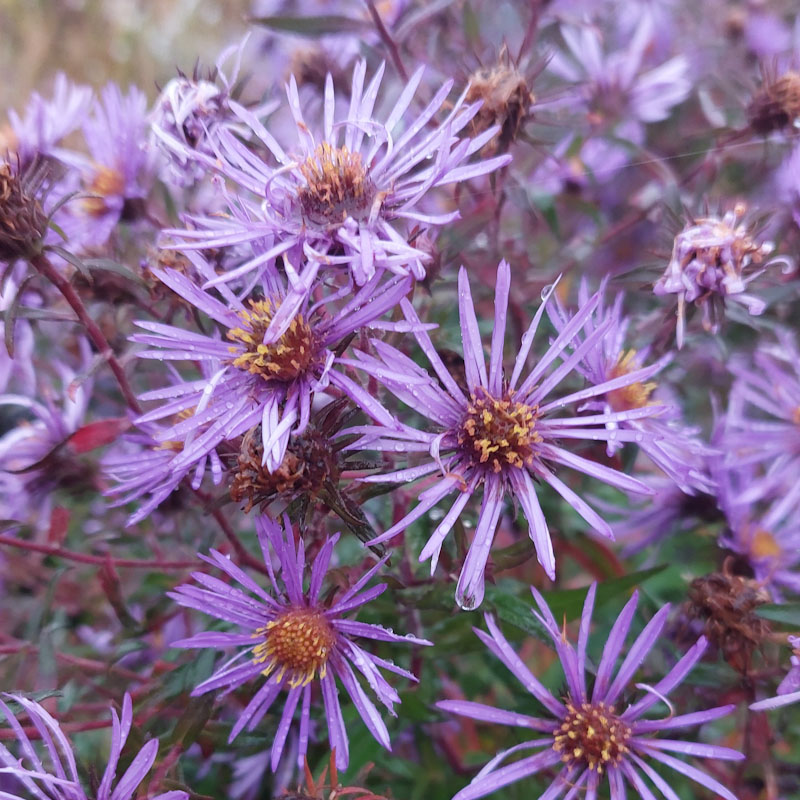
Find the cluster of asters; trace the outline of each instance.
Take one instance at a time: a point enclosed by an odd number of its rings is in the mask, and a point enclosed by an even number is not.
[[[0,587],[13,578],[16,550],[97,565],[101,589],[115,615],[108,636],[79,616],[79,638],[115,670],[140,682],[114,711],[107,767],[84,771],[47,698],[14,690],[0,704],[9,735],[0,738],[0,797],[62,800],[199,797],[212,760],[233,767],[230,796],[255,799],[266,771],[275,796],[307,775],[295,798],[322,793],[307,764],[322,751],[331,759],[330,797],[369,791],[340,785],[335,771],[359,764],[366,736],[392,751],[387,715],[403,720],[403,701],[433,682],[439,702],[410,704],[449,762],[472,779],[453,800],[473,800],[516,783],[544,798],[679,798],[675,787],[743,800],[744,767],[718,763],[754,760],[753,714],[798,702],[798,638],[773,632],[756,608],[797,602],[800,590],[800,352],[791,322],[798,296],[790,244],[798,242],[800,73],[790,60],[800,27],[778,11],[742,11],[724,32],[743,60],[773,61],[732,111],[719,105],[710,83],[715,67],[679,47],[686,29],[667,3],[605,3],[606,29],[587,3],[508,3],[523,39],[501,44],[489,9],[409,2],[329,3],[329,13],[271,0],[251,9],[263,28],[221,54],[215,68],[170,79],[151,106],[142,90],[108,85],[98,92],[58,76],[50,98],[37,94],[0,129],[0,250],[5,351],[0,356],[0,503]],[[671,623],[667,591],[648,594],[651,617],[626,649],[640,597],[635,592],[614,620],[592,621],[630,571],[676,556],[669,542],[710,528],[720,570],[691,584],[688,604]],[[482,606],[489,609],[476,637],[528,692],[514,711],[466,697],[480,682],[444,675],[449,624]],[[766,220],[741,198],[714,198],[697,188],[745,146],[777,152],[782,160],[770,185],[786,202]],[[495,754],[477,773],[462,760],[449,715],[536,732]],[[654,129],[697,105],[707,157],[682,174]],[[534,605],[505,593],[504,563],[524,585],[583,584],[582,609],[532,587]],[[116,567],[194,569],[181,580],[155,580],[157,602],[120,580]],[[154,722],[163,673],[188,703],[172,737]],[[777,670],[756,672],[771,643],[792,647],[789,672],[773,690]],[[325,34],[306,41],[274,34],[293,17]],[[720,655],[731,678],[725,691],[700,691]],[[62,546],[75,514],[83,518],[84,554]],[[116,560],[119,548],[139,538],[158,558]],[[536,634],[547,646],[511,644],[499,622]],[[462,55],[484,34],[493,56],[471,65]],[[774,764],[769,760],[763,797],[779,800]],[[143,638],[118,659],[108,639]],[[746,741],[732,733],[734,715],[748,715]],[[395,759],[420,756],[403,733]],[[433,64],[425,42],[449,31]],[[0,645],[15,649],[20,627],[12,622]],[[542,115],[552,129],[546,141],[531,131]],[[166,559],[189,544],[193,562]],[[176,650],[200,651],[176,668]],[[466,73],[443,78],[449,58]],[[158,761],[159,733],[172,745]],[[682,208],[670,222],[669,192]],[[655,240],[674,227],[666,251]],[[236,760],[240,742],[258,749]],[[710,725],[677,740],[669,733]],[[448,614],[427,625],[430,607]],[[129,737],[139,752],[122,758]],[[566,627],[578,621],[576,645]]]

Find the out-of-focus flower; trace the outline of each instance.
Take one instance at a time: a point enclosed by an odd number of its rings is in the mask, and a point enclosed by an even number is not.
[[[288,154],[254,114],[230,100],[234,114],[249,128],[269,155],[268,162],[225,128],[216,129],[215,158],[177,146],[178,155],[194,158],[231,181],[243,192],[229,199],[230,213],[224,217],[189,216],[190,229],[165,232],[179,240],[178,250],[225,248],[237,263],[226,263],[226,270],[209,281],[206,286],[229,282],[255,270],[262,271],[285,253],[291,262],[307,264],[299,280],[291,285],[293,294],[309,291],[309,276],[322,266],[346,268],[355,285],[361,286],[383,271],[423,278],[427,253],[410,244],[404,222],[438,227],[458,218],[458,212],[427,212],[421,204],[434,187],[463,181],[494,171],[510,162],[508,154],[467,164],[469,158],[494,137],[498,129],[493,127],[473,139],[458,137],[478,111],[479,103],[465,106],[463,94],[440,124],[432,119],[445,103],[454,82],[448,80],[420,113],[409,119],[407,113],[423,75],[423,68],[413,75],[383,122],[373,113],[384,71],[382,66],[366,86],[366,62],[359,62],[354,71],[350,105],[344,120],[336,121],[333,83],[329,76],[325,86],[323,120],[316,136],[305,120],[294,77],[287,88],[289,106],[296,126],[297,140]],[[268,244],[240,257],[244,244],[264,243]]]
[[[750,705],[751,710],[761,711],[769,710],[800,702],[800,637],[790,635],[787,640],[793,651],[790,661],[790,668],[778,687],[776,696],[756,702]]]
[[[134,335],[134,341],[156,348],[139,352],[140,357],[158,360],[208,362],[216,366],[213,374],[142,394],[142,401],[159,400],[161,405],[137,419],[139,425],[171,419],[172,423],[155,434],[175,455],[170,461],[159,460],[156,483],[162,486],[162,479],[177,483],[192,467],[202,471],[205,457],[211,458],[212,471],[220,472],[212,454],[221,442],[236,439],[260,423],[263,449],[262,460],[268,471],[279,469],[292,434],[301,434],[308,425],[314,392],[333,385],[362,405],[381,411],[379,404],[344,374],[332,368],[337,359],[333,349],[344,337],[365,326],[376,325],[392,329],[392,323],[377,323],[378,318],[394,307],[409,290],[409,280],[396,277],[383,282],[378,275],[334,309],[332,297],[312,304],[306,292],[295,296],[299,302],[293,306],[280,278],[270,270],[261,282],[262,296],[242,302],[226,287],[221,287],[225,304],[177,271],[166,269],[158,274],[163,283],[219,326],[210,336],[160,323],[143,321],[136,323],[147,332]],[[274,323],[283,333],[269,341],[266,334]],[[206,274],[214,274],[209,264]]]
[[[551,465],[566,466],[625,491],[652,493],[643,483],[612,468],[580,456],[563,446],[562,441],[642,441],[652,434],[642,430],[621,430],[620,422],[659,414],[663,407],[646,405],[630,410],[617,410],[582,416],[557,416],[567,406],[648,381],[661,365],[634,369],[582,390],[552,395],[554,389],[575,370],[581,359],[607,335],[613,321],[606,317],[570,355],[565,353],[601,301],[595,294],[570,320],[532,370],[523,378],[525,367],[546,303],[541,305],[524,337],[510,377],[504,376],[503,355],[510,281],[510,266],[504,261],[498,266],[490,363],[487,369],[466,270],[460,268],[458,296],[466,381],[465,392],[442,361],[426,332],[416,329],[414,334],[435,372],[436,379],[395,348],[379,341],[372,342],[377,358],[357,351],[357,359],[349,362],[375,377],[400,400],[433,423],[433,430],[419,430],[398,422],[352,429],[363,436],[350,447],[382,450],[388,453],[428,453],[425,464],[363,479],[374,482],[406,482],[441,471],[436,483],[421,493],[416,507],[374,541],[383,541],[395,536],[451,493],[458,497],[431,535],[419,558],[430,559],[435,570],[443,540],[473,494],[483,487],[483,501],[476,531],[461,573],[456,592],[457,602],[465,609],[477,608],[484,596],[484,570],[507,492],[523,506],[539,561],[551,579],[555,574],[555,560],[548,527],[540,506],[534,480],[546,482],[599,533],[614,538],[609,524],[554,473]],[[408,320],[418,325],[419,321],[410,303],[402,303]],[[547,374],[560,358],[563,362]]]
[[[720,718],[736,708],[732,705],[658,719],[642,719],[643,715],[679,685],[706,650],[706,640],[702,637],[655,686],[636,685],[647,690],[645,695],[620,711],[616,709],[641,663],[656,644],[666,622],[669,606],[660,609],[633,643],[615,676],[614,669],[622,651],[638,601],[636,593],[628,602],[612,628],[607,640],[590,691],[587,680],[587,648],[596,588],[594,583],[588,591],[582,614],[577,649],[570,644],[542,596],[532,588],[540,613],[533,611],[554,644],[565,675],[566,689],[562,698],[555,697],[532,674],[502,634],[491,615],[484,615],[490,634],[475,629],[481,640],[549,713],[538,718],[469,701],[452,700],[436,703],[440,709],[486,722],[510,725],[537,732],[537,738],[517,745],[496,755],[465,788],[455,795],[454,800],[475,800],[523,778],[561,766],[545,796],[558,797],[564,792],[584,790],[586,798],[596,798],[601,783],[607,778],[611,798],[624,798],[626,782],[642,797],[653,798],[645,777],[668,798],[674,794],[665,779],[648,762],[653,760],[708,788],[727,800],[736,800],[732,792],[711,776],[670,754],[674,753],[735,761],[745,757],[731,748],[679,740],[657,738],[654,734],[694,726]],[[540,752],[503,766],[499,766],[511,755],[534,748]]]
[[[143,202],[149,190],[151,179],[149,158],[145,145],[147,126],[147,102],[144,93],[132,86],[125,95],[116,84],[108,84],[102,91],[100,101],[95,102],[92,115],[83,122],[84,137],[89,151],[89,157],[77,152],[61,150],[57,155],[65,164],[76,169],[81,177],[84,195],[70,202],[65,210],[68,214],[63,224],[71,247],[93,248],[102,246],[109,238],[120,221],[133,221],[141,217]]]
[[[740,204],[723,215],[695,218],[675,237],[672,254],[665,272],[654,285],[654,294],[659,295],[676,294],[678,302],[676,340],[679,348],[684,344],[686,304],[693,303],[702,309],[704,330],[717,334],[721,326],[726,301],[731,300],[743,305],[752,316],[762,314],[766,306],[765,301],[745,292],[747,285],[779,260],[764,261],[774,249],[772,242],[757,242],[746,219],[744,204]]]
[[[153,739],[145,743],[133,759],[123,775],[112,788],[120,758],[133,724],[131,696],[126,693],[123,700],[121,718],[112,708],[112,736],[108,762],[98,787],[87,793],[81,784],[72,747],[57,721],[39,704],[21,695],[3,693],[2,697],[20,704],[27,713],[31,722],[45,743],[46,757],[45,762],[40,758],[28,736],[7,705],[0,699],[0,708],[17,739],[20,754],[17,758],[0,742],[0,762],[5,766],[1,771],[14,776],[20,782],[21,794],[11,793],[2,795],[9,800],[22,800],[31,796],[43,800],[117,800],[132,800],[155,761],[158,750],[158,740]],[[175,790],[148,796],[153,800],[189,800],[187,792]]]
[[[592,398],[578,408],[578,412],[585,411],[608,414],[657,405],[661,406],[661,414],[647,417],[606,423],[609,432],[619,429],[646,432],[639,445],[642,451],[685,492],[708,491],[713,487],[704,459],[714,451],[697,438],[698,429],[685,427],[679,422],[680,410],[657,395],[658,384],[650,381],[633,383]],[[628,346],[629,319],[622,314],[623,293],[618,293],[610,307],[604,304],[606,284],[604,281],[600,291],[601,298],[595,310],[586,320],[583,328],[576,333],[571,344],[573,350],[577,349],[604,320],[611,321],[606,334],[579,362],[575,369],[591,384],[601,384],[642,368],[648,359],[649,346],[638,351]],[[572,318],[561,304],[549,307],[549,318],[560,333]],[[583,281],[579,294],[579,306],[584,307],[589,299],[587,284]],[[610,457],[624,444],[610,437],[606,451]],[[654,375],[669,363],[672,355],[666,354],[654,364]]]
[[[269,710],[283,688],[288,692],[271,751],[271,767],[276,770],[298,703],[300,707],[298,763],[301,767],[308,748],[312,686],[320,686],[331,748],[335,748],[337,766],[345,769],[349,760],[348,736],[343,721],[336,682],[337,676],[373,737],[390,750],[389,735],[379,712],[365,692],[352,667],[359,671],[382,704],[394,715],[393,705],[401,699],[379,671],[381,667],[416,682],[414,675],[362,649],[352,637],[426,645],[432,643],[409,635],[401,636],[379,626],[355,621],[348,615],[384,592],[385,584],[364,588],[389,556],[384,557],[333,602],[322,602],[320,593],[338,535],[326,539],[312,566],[308,589],[303,586],[307,566],[303,541],[296,543],[287,517],[283,527],[264,515],[256,520],[257,535],[270,576],[271,592],[265,591],[227,558],[214,550],[206,560],[242,586],[247,592],[199,572],[192,575],[200,586],[182,585],[168,595],[178,603],[239,626],[240,632],[204,632],[174,644],[179,647],[200,648],[244,648],[192,691],[194,696],[222,689],[225,694],[263,675],[267,677],[240,715],[231,732],[230,742],[244,729],[252,730]],[[273,571],[273,552],[281,568],[278,577]]]

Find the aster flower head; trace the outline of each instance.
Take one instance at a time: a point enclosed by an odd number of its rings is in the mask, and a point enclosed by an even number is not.
[[[652,800],[656,797],[645,778],[668,799],[677,797],[667,781],[648,763],[656,761],[730,800],[737,798],[716,779],[671,754],[676,753],[699,757],[738,760],[745,756],[726,747],[656,737],[659,732],[673,731],[715,720],[733,711],[734,704],[660,719],[643,718],[646,713],[678,687],[706,650],[706,641],[702,637],[653,687],[636,685],[647,690],[643,697],[622,707],[622,697],[643,661],[656,644],[666,622],[669,606],[661,608],[638,636],[615,673],[639,599],[635,592],[612,627],[595,674],[590,668],[587,648],[597,584],[589,588],[582,612],[577,648],[568,641],[543,597],[532,588],[539,611],[532,610],[554,645],[564,672],[566,688],[562,696],[556,697],[534,676],[503,635],[491,614],[484,615],[489,633],[476,629],[478,637],[544,708],[545,716],[534,717],[468,701],[441,701],[436,705],[442,710],[486,722],[511,725],[536,732],[538,737],[497,754],[478,774],[469,785],[455,795],[454,800],[475,800],[514,782],[553,768],[560,768],[543,798],[574,797],[579,790],[589,800],[596,800],[601,783],[608,781],[611,800],[624,800],[628,783],[640,797]],[[502,766],[508,757],[527,750],[540,751]]]
[[[636,430],[649,433],[639,444],[642,451],[685,492],[710,491],[713,486],[705,461],[714,451],[697,439],[698,429],[681,425],[679,408],[663,398],[657,382],[650,380],[645,382],[635,382],[592,398],[579,407],[578,411],[610,413],[658,405],[661,409],[659,414],[642,418],[606,423],[606,429]],[[642,368],[648,360],[649,346],[638,350],[630,347],[630,320],[621,312],[625,294],[618,292],[612,305],[605,305],[606,280],[600,288],[600,302],[581,330],[577,332],[572,344],[573,349],[578,348],[603,320],[610,321],[607,333],[592,350],[588,351],[576,369],[591,384],[601,384]],[[549,317],[557,330],[562,331],[571,317],[558,299],[555,306],[549,306]],[[668,353],[653,364],[653,377],[670,363],[672,356]],[[584,280],[579,291],[579,306],[585,306],[589,299],[588,286]],[[612,457],[624,443],[611,439],[607,445],[607,454]]]
[[[758,242],[745,215],[745,205],[739,204],[721,216],[710,216],[693,219],[675,238],[671,258],[664,273],[656,282],[653,290],[656,295],[676,294],[678,302],[676,339],[678,347],[682,347],[684,341],[687,303],[693,303],[702,309],[703,326],[706,331],[717,333],[721,327],[726,300],[731,300],[744,306],[751,315],[760,315],[767,306],[764,301],[746,292],[747,285],[778,260],[765,261],[775,247],[771,242]]]
[[[14,776],[24,789],[20,794],[3,792],[3,797],[12,800],[34,797],[40,800],[114,800],[132,800],[155,761],[158,750],[158,742],[155,738],[145,743],[116,784],[112,787],[125,745],[133,724],[132,702],[129,693],[124,696],[121,716],[112,708],[112,736],[108,762],[98,787],[88,794],[80,782],[75,755],[71,745],[58,723],[43,706],[21,695],[2,693],[5,699],[19,704],[27,713],[31,723],[44,742],[45,757],[41,758],[25,731],[6,703],[0,700],[0,710],[16,736],[19,752],[17,757],[0,742],[0,771]],[[182,791],[170,791],[148,796],[154,800],[188,800],[189,795]]]
[[[378,318],[396,305],[409,289],[409,281],[398,277],[383,282],[378,275],[352,295],[329,296],[313,304],[307,293],[291,294],[282,278],[270,270],[260,281],[260,292],[241,302],[227,287],[220,287],[224,302],[176,270],[165,269],[158,274],[163,283],[218,325],[209,336],[162,323],[142,321],[136,324],[147,332],[134,335],[133,339],[152,348],[138,352],[140,357],[158,360],[203,362],[215,366],[198,379],[183,381],[142,394],[142,401],[158,401],[160,405],[137,419],[139,425],[170,420],[158,433],[158,439],[174,451],[174,458],[158,460],[156,484],[168,479],[174,485],[192,468],[202,470],[207,456],[217,477],[220,472],[213,451],[223,442],[237,439],[255,426],[261,425],[263,463],[269,472],[280,468],[291,434],[301,434],[308,425],[314,393],[333,385],[365,407],[378,406],[358,385],[334,367],[338,359],[334,351],[341,340],[363,326],[380,325],[392,329],[392,323],[379,323]],[[194,256],[201,277],[214,274],[211,266]],[[272,328],[280,332],[276,338],[268,335]]]
[[[374,541],[383,541],[395,536],[449,495],[456,494],[456,500],[431,535],[419,558],[431,558],[434,570],[444,539],[472,496],[483,486],[483,501],[475,533],[455,592],[458,603],[466,610],[480,605],[484,594],[484,571],[506,493],[511,494],[523,509],[540,562],[549,576],[555,576],[555,561],[548,527],[540,506],[534,481],[548,484],[599,533],[614,538],[609,524],[554,472],[561,465],[601,480],[623,491],[651,494],[651,490],[638,480],[567,449],[570,441],[645,441],[649,431],[621,429],[620,423],[661,413],[662,407],[646,405],[628,410],[606,410],[590,415],[561,416],[568,404],[582,402],[646,381],[659,369],[659,365],[634,369],[577,392],[553,392],[608,332],[613,321],[605,318],[570,354],[567,350],[601,301],[596,294],[569,321],[527,376],[524,371],[547,300],[542,303],[523,339],[510,376],[503,372],[503,353],[510,282],[510,266],[502,261],[498,267],[491,352],[487,369],[466,270],[460,269],[458,295],[466,384],[466,393],[443,363],[426,331],[416,328],[413,333],[435,372],[436,379],[398,350],[382,342],[372,341],[376,357],[359,352],[351,363],[379,380],[392,394],[432,422],[431,430],[419,430],[395,421],[351,430],[363,434],[351,447],[382,450],[388,453],[428,453],[428,458],[421,465],[363,479],[369,482],[411,481],[440,471],[437,481],[419,495],[418,506]],[[411,305],[405,300],[402,305],[408,321],[418,327],[419,321]]]
[[[336,750],[337,767],[346,768],[349,758],[348,736],[344,726],[336,680],[340,681],[372,736],[385,747],[391,750],[387,728],[356,674],[353,666],[391,714],[400,697],[380,672],[382,668],[416,682],[414,675],[363,649],[355,638],[426,645],[430,642],[348,618],[351,613],[384,592],[386,584],[365,588],[372,577],[382,568],[387,554],[346,591],[331,601],[321,600],[321,590],[338,535],[327,538],[314,561],[307,587],[304,582],[307,566],[303,541],[296,542],[287,516],[282,527],[264,515],[256,520],[256,530],[270,577],[271,591],[265,591],[227,558],[214,550],[204,559],[241,585],[246,592],[200,572],[192,574],[198,585],[182,585],[169,596],[184,607],[193,608],[238,626],[240,632],[205,632],[175,643],[178,647],[203,648],[244,647],[192,692],[195,696],[222,689],[225,694],[264,675],[267,679],[244,708],[230,733],[230,742],[244,729],[253,730],[285,688],[286,698],[271,753],[272,770],[277,768],[296,709],[300,705],[298,763],[301,767],[308,747],[311,703],[318,687],[322,696],[331,748]],[[273,571],[273,552],[280,567]]]
[[[366,64],[362,61],[355,66],[348,109],[343,119],[337,119],[337,104],[330,75],[325,84],[322,125],[306,122],[295,79],[291,78],[286,92],[297,138],[286,150],[254,114],[231,100],[230,109],[249,129],[268,154],[266,160],[223,127],[213,136],[216,158],[182,148],[179,152],[195,158],[233,183],[238,194],[228,200],[233,212],[225,221],[199,216],[188,217],[192,229],[166,231],[179,240],[178,249],[229,248],[247,243],[269,241],[269,249],[242,255],[240,247],[225,272],[207,282],[211,285],[228,282],[272,262],[286,252],[294,264],[307,257],[309,271],[323,267],[346,269],[350,280],[360,287],[384,270],[424,278],[427,254],[409,243],[408,223],[437,227],[458,218],[458,212],[434,213],[425,210],[423,202],[433,188],[486,174],[509,163],[510,155],[471,163],[466,163],[498,130],[496,126],[471,139],[458,136],[479,110],[479,103],[465,105],[463,93],[440,124],[432,120],[447,100],[454,81],[446,82],[417,116],[407,114],[423,76],[422,68],[413,75],[384,120],[373,113],[380,94],[384,69],[383,65],[366,85]],[[309,282],[304,279],[294,291],[308,290]]]

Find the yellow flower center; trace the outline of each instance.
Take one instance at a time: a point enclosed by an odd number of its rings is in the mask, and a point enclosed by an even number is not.
[[[627,744],[632,732],[630,727],[616,716],[614,707],[600,703],[583,703],[578,709],[571,703],[567,704],[567,715],[555,734],[553,749],[561,754],[562,761],[571,766],[586,767],[601,774],[607,766],[618,764],[628,750]]]
[[[230,329],[226,334],[229,339],[244,346],[244,351],[239,347],[228,348],[237,356],[233,359],[234,366],[261,377],[266,381],[275,380],[288,382],[307,372],[317,363],[318,347],[312,328],[300,314],[296,315],[287,329],[277,341],[264,345],[263,339],[277,309],[269,299],[254,301],[250,300],[250,309],[237,312],[243,323],[242,327]]]
[[[772,534],[768,531],[759,527],[754,533],[750,542],[750,548],[751,556],[755,559],[761,559],[776,558],[782,554],[782,549]]]
[[[95,196],[83,198],[81,202],[84,211],[87,215],[97,217],[102,216],[108,209],[106,198],[115,195],[122,195],[125,187],[124,177],[118,170],[99,165],[93,179],[87,188],[87,192]]]
[[[328,620],[320,610],[304,608],[291,608],[256,632],[253,636],[261,636],[265,640],[253,648],[253,663],[266,665],[261,674],[268,676],[277,670],[276,680],[280,682],[288,674],[290,687],[306,685],[314,679],[319,671],[319,678],[325,678],[328,660],[336,641],[336,635]]]
[[[530,406],[513,400],[511,392],[502,399],[494,398],[480,387],[476,393],[471,395],[466,414],[457,433],[457,441],[467,455],[479,464],[489,466],[498,474],[505,466],[521,467],[532,463],[536,443],[543,441],[536,431],[536,420],[538,416],[538,406]]]
[[[299,168],[306,184],[298,189],[298,197],[305,216],[317,224],[339,224],[349,216],[358,217],[369,210],[374,194],[373,185],[366,173],[359,153],[350,153],[346,147],[335,148],[327,143],[321,143]]]
[[[613,410],[618,412],[643,407],[649,404],[651,394],[658,387],[656,382],[636,382],[606,393],[606,399]],[[635,360],[637,355],[635,350],[630,349],[621,355],[609,374],[609,380],[621,377],[639,368]]]

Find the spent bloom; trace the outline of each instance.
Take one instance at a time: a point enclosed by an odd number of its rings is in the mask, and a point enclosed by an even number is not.
[[[159,406],[138,418],[138,425],[169,420],[157,434],[159,440],[175,452],[171,460],[158,459],[148,489],[181,479],[192,467],[201,471],[194,478],[199,482],[205,457],[211,458],[212,471],[219,475],[212,452],[221,442],[235,439],[260,423],[262,431],[263,462],[270,472],[281,465],[291,435],[301,433],[309,423],[313,393],[333,385],[363,405],[375,404],[350,378],[333,368],[337,358],[333,349],[343,338],[364,326],[378,325],[377,318],[395,306],[408,290],[409,280],[396,277],[384,282],[377,276],[334,308],[331,296],[312,304],[308,295],[294,296],[300,303],[292,306],[281,277],[269,270],[260,283],[260,293],[242,303],[227,287],[220,287],[224,303],[183,274],[167,268],[158,274],[163,283],[218,326],[211,335],[154,322],[136,322],[146,333],[135,334],[133,339],[152,348],[138,352],[140,357],[159,360],[206,362],[215,369],[205,369],[202,378],[179,382],[142,394],[142,401],[159,401]],[[203,275],[214,274],[211,266],[194,258]],[[268,341],[267,332],[274,323],[281,334]]]
[[[687,302],[701,307],[704,330],[717,334],[721,326],[726,301],[730,300],[742,304],[751,315],[760,315],[767,306],[764,301],[746,292],[747,285],[776,261],[764,262],[774,248],[773,243],[757,241],[744,217],[745,209],[742,203],[720,216],[700,217],[692,220],[675,238],[670,260],[664,273],[656,282],[653,290],[656,295],[676,294],[678,300],[676,337],[678,348],[682,347],[684,340]]]
[[[447,81],[418,115],[407,114],[423,76],[422,68],[414,74],[383,121],[372,112],[380,94],[383,65],[366,85],[366,64],[362,61],[355,66],[348,110],[339,121],[331,76],[325,83],[322,126],[306,123],[294,77],[289,80],[287,95],[297,137],[287,151],[253,113],[231,100],[229,104],[236,117],[248,127],[269,156],[264,160],[226,128],[219,128],[214,136],[215,158],[180,147],[177,152],[196,159],[232,182],[241,192],[229,201],[231,212],[225,219],[189,216],[190,229],[166,231],[180,240],[179,249],[236,248],[235,262],[207,285],[223,283],[270,264],[285,252],[293,263],[307,262],[306,270],[315,271],[321,266],[346,268],[355,285],[362,286],[383,270],[423,278],[428,254],[408,243],[407,223],[438,226],[458,218],[458,211],[427,212],[421,203],[433,188],[486,174],[509,163],[510,155],[469,163],[465,162],[498,132],[496,126],[473,139],[458,136],[478,111],[479,103],[464,106],[464,94],[454,104],[443,122],[433,123],[434,116],[445,104],[454,81]],[[242,244],[268,241],[269,245],[241,256]],[[303,279],[291,291],[308,291],[309,282]]]
[[[685,492],[708,491],[712,486],[704,458],[714,452],[696,438],[697,429],[684,427],[680,422],[680,410],[657,396],[658,384],[654,381],[632,383],[589,400],[577,410],[605,413],[619,412],[656,405],[661,406],[661,414],[641,418],[606,423],[607,429],[637,430],[651,435],[642,437],[639,448]],[[604,303],[606,285],[604,281],[600,291],[601,300],[592,315],[587,318],[584,327],[576,333],[572,346],[577,348],[605,318],[611,322],[605,335],[592,350],[588,351],[576,369],[591,384],[600,384],[642,368],[648,359],[649,347],[637,350],[628,346],[630,320],[622,314],[623,293],[618,293],[611,306]],[[571,317],[558,301],[555,307],[550,306],[550,318],[557,330],[562,331]],[[609,439],[606,451],[610,457],[622,447],[623,442]],[[579,294],[579,306],[585,306],[589,298],[587,284],[583,281]],[[666,354],[653,365],[660,371],[671,361],[671,354]]]
[[[519,502],[527,519],[540,563],[551,578],[555,575],[555,561],[548,526],[540,506],[534,481],[546,482],[599,533],[614,538],[610,526],[554,472],[553,467],[564,466],[603,481],[621,490],[648,494],[652,491],[639,481],[605,465],[581,456],[563,446],[573,441],[643,441],[649,434],[644,431],[619,429],[619,423],[660,413],[663,407],[647,405],[629,410],[607,410],[584,416],[561,416],[564,407],[647,381],[661,366],[638,367],[583,390],[558,393],[547,399],[609,331],[612,319],[603,320],[572,353],[565,352],[597,307],[601,297],[594,295],[568,322],[527,376],[524,369],[547,301],[543,302],[525,333],[510,377],[503,372],[503,354],[510,283],[510,265],[501,261],[497,275],[494,322],[488,371],[480,338],[475,310],[465,268],[459,272],[458,295],[466,384],[463,390],[442,360],[407,300],[402,305],[418,342],[435,371],[436,379],[398,350],[380,341],[372,341],[376,357],[358,351],[353,364],[376,378],[400,400],[431,421],[433,429],[419,430],[397,421],[355,429],[363,435],[352,446],[393,452],[428,454],[424,462],[415,467],[365,478],[373,482],[406,482],[440,472],[435,483],[420,493],[417,506],[374,541],[383,541],[395,536],[449,495],[456,494],[456,500],[431,535],[420,556],[420,561],[431,557],[434,570],[444,539],[473,494],[483,487],[483,500],[476,531],[458,582],[456,599],[463,608],[476,608],[483,599],[485,566],[507,492]]]
[[[81,783],[72,746],[58,723],[40,704],[20,695],[4,693],[3,697],[22,706],[45,745],[46,757],[42,759],[23,728],[5,702],[0,699],[0,709],[15,735],[19,749],[19,756],[15,757],[7,747],[0,743],[0,771],[14,776],[24,789],[20,794],[3,792],[2,796],[8,800],[21,800],[32,797],[42,800],[129,800],[139,795],[139,788],[155,761],[158,750],[158,740],[152,739],[146,742],[132,760],[122,777],[112,787],[125,744],[131,731],[133,720],[131,696],[126,693],[123,701],[121,718],[112,708],[112,735],[108,763],[97,788],[87,793]],[[154,795],[147,794],[151,800],[188,800],[189,795],[182,791],[170,791]]]
[[[596,800],[601,783],[607,779],[611,800],[624,800],[626,782],[641,798],[655,798],[645,777],[668,799],[676,796],[669,783],[648,762],[658,762],[730,800],[737,798],[716,779],[671,754],[675,753],[699,757],[738,760],[745,756],[727,747],[658,737],[654,734],[695,726],[725,716],[736,707],[731,705],[658,719],[643,718],[646,713],[678,687],[706,650],[706,640],[702,637],[655,686],[636,685],[647,690],[640,699],[623,705],[622,698],[643,661],[656,644],[666,622],[669,606],[661,608],[638,636],[615,673],[639,598],[635,592],[613,625],[594,674],[586,652],[597,585],[593,583],[587,594],[581,617],[577,648],[568,642],[546,602],[536,589],[532,589],[540,613],[532,610],[552,641],[564,671],[566,685],[561,697],[554,696],[530,671],[499,629],[492,615],[484,615],[490,633],[475,629],[481,640],[546,710],[546,716],[534,717],[474,702],[456,700],[438,702],[439,709],[486,722],[510,725],[534,731],[537,738],[511,747],[495,756],[464,789],[455,795],[454,800],[475,800],[514,782],[553,768],[561,767],[542,798],[573,796],[580,790],[588,800]],[[501,767],[508,757],[527,750],[539,751]]]
[[[337,767],[346,768],[349,758],[348,736],[344,726],[336,679],[340,681],[372,736],[385,747],[391,750],[388,732],[379,712],[361,684],[354,667],[387,710],[394,715],[393,705],[401,699],[381,673],[379,667],[416,682],[414,675],[363,649],[355,638],[426,645],[431,643],[409,635],[401,636],[378,625],[363,623],[349,618],[350,613],[371,601],[386,589],[386,583],[364,588],[389,557],[381,559],[347,590],[330,602],[321,600],[321,590],[338,535],[327,538],[314,561],[307,588],[304,583],[307,566],[303,541],[296,542],[287,516],[284,528],[264,515],[256,520],[257,535],[270,576],[271,592],[264,590],[226,557],[214,550],[205,559],[243,587],[246,592],[201,572],[192,574],[199,586],[183,585],[169,595],[178,603],[239,626],[239,632],[203,632],[175,644],[184,648],[243,648],[193,691],[194,696],[221,689],[225,694],[263,675],[267,678],[240,715],[231,732],[230,742],[244,729],[252,730],[269,710],[281,692],[286,689],[285,702],[271,752],[272,770],[277,768],[298,704],[300,708],[298,763],[301,767],[308,748],[312,688],[318,686],[322,696],[331,748],[336,750]],[[272,552],[280,567],[274,571]]]

